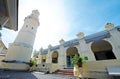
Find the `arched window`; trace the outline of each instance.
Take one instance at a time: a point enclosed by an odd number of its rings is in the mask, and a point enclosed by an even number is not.
[[[112,59],[116,59],[116,58],[112,50],[112,47],[110,43],[106,41],[102,40],[98,40],[100,41],[96,41],[92,43],[91,48],[95,56],[96,60],[105,60]]]
[[[42,55],[41,57],[42,59],[42,63],[45,63],[46,61],[46,55]]]
[[[56,51],[55,50],[52,54],[52,63],[58,63],[58,52]]]

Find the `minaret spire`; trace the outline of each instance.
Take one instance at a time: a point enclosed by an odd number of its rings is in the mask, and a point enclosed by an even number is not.
[[[16,66],[12,67],[11,66],[7,69],[11,68],[9,69],[26,69],[28,65],[24,65],[17,67],[16,63],[19,64],[17,63],[21,63],[25,64],[23,63],[28,63],[30,60],[32,52],[35,39],[38,26],[39,26],[39,14],[38,10],[33,10],[31,14],[24,19],[24,23],[23,26],[19,32],[15,40],[14,39],[14,43],[10,43],[9,45],[8,52],[6,55],[5,60],[4,58],[4,62],[9,62],[7,63],[14,61],[16,62],[11,63],[15,65]],[[17,68],[14,68],[15,67]]]

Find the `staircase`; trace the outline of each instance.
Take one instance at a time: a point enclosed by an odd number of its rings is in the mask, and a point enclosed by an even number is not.
[[[56,71],[52,74],[55,74],[66,75],[74,76],[73,71],[73,69],[61,69]]]

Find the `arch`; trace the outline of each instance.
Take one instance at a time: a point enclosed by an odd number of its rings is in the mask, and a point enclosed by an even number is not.
[[[97,40],[99,41],[94,41],[91,46],[91,50],[92,50],[97,61],[98,60],[105,60],[112,59],[116,59],[116,58],[112,50],[112,46],[108,41],[102,40]]]
[[[73,67],[73,63],[72,65],[71,61],[73,57],[74,55],[75,57],[75,54],[79,55],[78,51],[76,47],[69,47],[66,52],[66,61],[67,67]]]
[[[58,52],[56,51],[55,50],[52,54],[52,63],[58,63]]]
[[[43,55],[41,56],[42,60],[41,62],[44,63],[46,62],[46,55]]]

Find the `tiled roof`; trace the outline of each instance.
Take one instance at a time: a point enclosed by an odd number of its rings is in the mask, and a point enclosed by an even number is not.
[[[69,41],[64,42],[63,46],[65,47],[77,45],[79,44],[79,40],[78,39],[74,39]]]
[[[94,41],[101,40],[101,39],[110,37],[110,35],[109,31],[105,30],[106,31],[103,31],[93,34],[86,36],[85,39],[86,43],[88,43],[92,41]]]
[[[59,49],[60,45],[56,45],[56,46],[50,48],[51,52],[53,50]]]
[[[44,49],[41,53],[42,54],[47,54],[48,53],[48,49]]]

